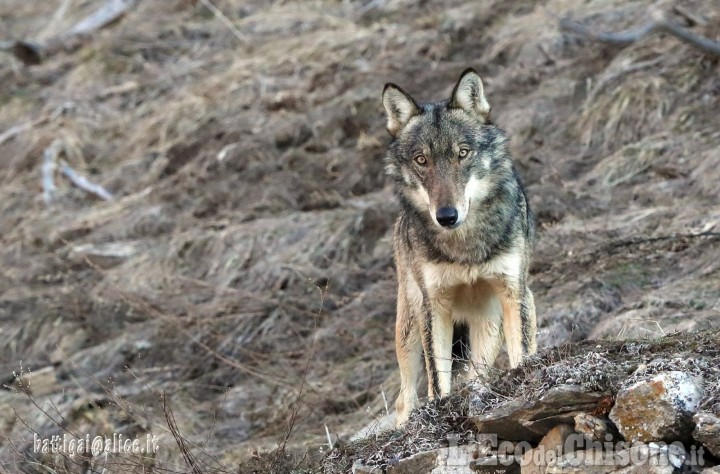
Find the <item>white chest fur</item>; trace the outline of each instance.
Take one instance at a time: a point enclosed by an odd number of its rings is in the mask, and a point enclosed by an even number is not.
[[[424,282],[428,289],[440,290],[463,285],[471,285],[481,280],[503,280],[513,285],[517,285],[522,268],[522,255],[518,252],[513,252],[500,255],[489,261],[479,265],[467,265],[451,263],[423,263],[422,270]]]

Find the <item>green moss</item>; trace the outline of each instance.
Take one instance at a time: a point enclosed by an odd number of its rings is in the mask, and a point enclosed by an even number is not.
[[[640,288],[649,285],[651,280],[651,275],[648,268],[642,265],[637,264],[633,262],[629,262],[621,264],[610,270],[600,278],[610,286],[621,290],[631,288]]]

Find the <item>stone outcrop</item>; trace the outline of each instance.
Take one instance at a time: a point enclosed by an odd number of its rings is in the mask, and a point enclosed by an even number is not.
[[[354,472],[367,474],[384,473],[407,473],[460,474],[479,472],[534,474],[574,473],[606,474],[668,474],[676,472],[718,473],[717,461],[720,457],[720,385],[719,332],[704,336],[676,335],[653,342],[640,341],[628,342],[594,341],[574,353],[568,349],[559,357],[549,351],[541,358],[530,359],[524,368],[464,388],[456,395],[429,403],[416,410],[404,430],[373,433],[357,452]],[[339,470],[327,469],[326,473],[345,472],[347,464]],[[428,446],[424,452],[417,446]]]
[[[630,448],[617,451],[583,450],[569,453],[549,464],[545,472],[550,474],[672,474],[683,465],[685,458],[685,450],[667,446],[650,445],[639,443]]]
[[[537,442],[555,426],[561,424],[574,424],[574,416],[593,410],[605,394],[590,392],[577,385],[560,385],[549,390],[536,400],[527,401],[518,399],[512,400],[486,413],[478,413],[471,400],[470,414],[479,433],[492,433],[505,440]]]
[[[588,413],[582,413],[575,416],[574,421],[574,428],[576,432],[584,436],[585,440],[589,442],[599,442],[601,443],[614,438],[617,433],[617,430],[610,420],[606,418],[601,418]]]
[[[696,414],[693,419],[696,425],[693,434],[693,438],[701,443],[715,456],[720,458],[720,417],[716,416],[712,413],[703,411]]]
[[[626,440],[634,442],[689,440],[693,427],[692,416],[697,410],[703,395],[703,389],[700,381],[685,372],[670,371],[657,374],[651,378],[637,382],[618,392],[615,404],[610,413],[610,417]]]
[[[572,451],[572,444],[569,444],[570,449],[567,449],[566,442],[574,432],[573,428],[569,425],[558,425],[552,429],[542,438],[537,447],[529,451],[524,455],[521,470],[521,474],[544,474],[551,458],[553,460],[563,456],[567,452]]]

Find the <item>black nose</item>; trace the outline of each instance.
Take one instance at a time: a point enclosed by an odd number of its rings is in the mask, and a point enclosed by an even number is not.
[[[437,221],[441,226],[446,227],[452,227],[457,221],[458,217],[458,213],[456,209],[452,207],[443,207],[438,209],[436,213],[436,217]]]

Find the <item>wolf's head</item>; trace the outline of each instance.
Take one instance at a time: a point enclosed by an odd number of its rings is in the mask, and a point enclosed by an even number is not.
[[[505,149],[505,138],[501,131],[489,122],[490,107],[484,95],[482,80],[474,70],[468,69],[461,76],[448,101],[439,103],[418,104],[411,96],[394,84],[386,84],[383,94],[383,104],[388,117],[387,128],[393,138],[386,157],[386,169],[388,174],[394,178],[399,196],[421,213],[428,212],[433,222],[440,227],[448,230],[460,227],[467,218],[471,206],[476,205],[491,194],[494,182],[493,174],[509,166]]]

